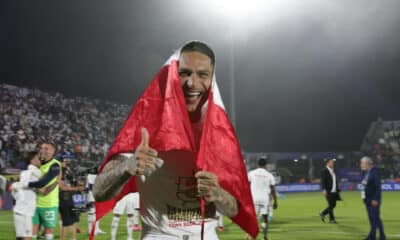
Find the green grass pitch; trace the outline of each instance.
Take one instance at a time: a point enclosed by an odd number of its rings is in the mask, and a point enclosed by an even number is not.
[[[365,208],[360,199],[360,194],[357,192],[346,192],[342,194],[345,201],[338,204],[336,211],[338,225],[323,224],[319,219],[318,214],[325,206],[325,202],[322,197],[321,193],[304,193],[286,194],[286,200],[279,200],[279,207],[274,213],[273,221],[270,225],[270,230],[269,237],[273,240],[307,240],[311,239],[320,240],[338,240],[363,239],[366,235],[369,228]],[[383,196],[382,217],[388,239],[400,239],[400,192],[384,192]],[[4,240],[15,239],[11,211],[0,211],[0,240]],[[235,224],[231,223],[229,219],[225,219],[225,231],[219,234],[221,240],[235,240],[244,239],[245,235]],[[94,238],[100,240],[110,239],[110,228],[111,216],[109,213],[101,222],[101,228],[108,233]],[[126,239],[126,229],[125,225],[126,221],[124,217],[120,221],[118,232],[118,239]],[[86,230],[86,217],[82,214],[80,226]],[[80,234],[77,239],[88,239],[88,236]],[[138,239],[138,233],[135,233],[135,239]],[[56,239],[58,239],[58,228],[56,234]]]

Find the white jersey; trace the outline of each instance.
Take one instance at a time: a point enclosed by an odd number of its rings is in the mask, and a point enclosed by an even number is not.
[[[255,204],[260,204],[269,203],[271,190],[271,186],[275,186],[275,180],[273,175],[265,169],[263,168],[257,168],[257,169],[250,171],[248,175],[250,183],[253,200]]]
[[[200,200],[197,195],[196,180],[194,176],[195,170],[194,154],[182,151],[172,151],[167,153],[160,153],[160,158],[164,160],[164,165],[158,169],[149,177],[137,177],[136,181],[141,200],[141,212],[143,229],[141,239],[146,240],[152,239],[173,240],[200,240],[201,234],[201,215]],[[214,205],[210,204],[206,206],[205,229],[205,239],[210,240],[218,240],[215,230],[217,223],[215,217],[215,209]]]
[[[33,216],[36,208],[36,193],[31,189],[21,189],[13,193],[13,196],[16,201],[16,203],[13,209],[14,213],[21,214],[19,215]],[[33,165],[29,165],[27,170],[22,171],[20,174],[20,181],[24,186],[28,185],[28,182],[38,181],[42,175],[39,169]]]

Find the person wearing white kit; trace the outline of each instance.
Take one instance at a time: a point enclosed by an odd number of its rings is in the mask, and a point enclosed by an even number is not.
[[[35,152],[29,152],[27,158],[28,165],[28,169],[21,172],[19,182],[13,183],[11,187],[13,196],[16,202],[16,203],[13,209],[14,223],[16,235],[16,238],[24,240],[28,239],[32,239],[33,235],[32,231],[33,227],[32,217],[33,217],[36,207],[36,193],[33,189],[25,188],[20,187],[26,185],[32,181],[38,181],[42,175],[39,168],[41,163],[38,154]]]
[[[133,236],[132,232],[133,228],[137,229],[138,223],[139,214],[137,209],[139,209],[139,193],[129,193],[117,202],[113,210],[114,216],[111,225],[111,239],[116,240],[117,230],[121,215],[125,213],[127,214],[127,221],[126,223],[128,240],[132,240]]]
[[[94,205],[95,200],[93,196],[92,189],[94,183],[98,172],[97,167],[92,169],[91,169],[88,174],[86,180],[86,186],[87,192],[86,199],[88,206],[87,218],[88,230],[89,234],[90,234],[93,224],[96,220],[96,214],[95,203]],[[107,233],[102,230],[101,230],[99,225],[101,221],[97,221],[95,225],[95,230],[94,234],[97,235]]]
[[[267,240],[268,224],[268,219],[271,202],[271,195],[274,201],[272,206],[275,210],[277,207],[277,198],[275,188],[275,180],[273,175],[266,169],[267,161],[267,157],[261,157],[258,161],[258,168],[249,172],[249,180],[254,203],[256,212],[262,219],[262,224],[261,224],[263,232],[263,239]]]

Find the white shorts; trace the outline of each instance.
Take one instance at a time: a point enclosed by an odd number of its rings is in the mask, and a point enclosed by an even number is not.
[[[14,223],[16,235],[16,237],[20,238],[23,237],[32,237],[32,231],[33,223],[32,216],[22,215],[23,214],[14,213]]]
[[[270,211],[270,203],[269,199],[265,200],[267,201],[257,202],[254,203],[255,209],[257,216],[268,215]]]
[[[130,193],[125,196],[119,201],[116,204],[113,210],[113,213],[116,214],[122,215],[123,214],[126,212],[126,214],[134,214],[135,209],[139,209],[139,194],[137,193]]]

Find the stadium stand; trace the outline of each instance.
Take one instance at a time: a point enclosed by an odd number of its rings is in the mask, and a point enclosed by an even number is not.
[[[0,84],[0,169],[8,167],[19,168],[25,168],[20,161],[22,153],[34,150],[39,142],[46,140],[50,140],[56,143],[58,147],[58,152],[69,152],[74,154],[74,160],[91,165],[102,160],[114,137],[128,113],[130,106],[100,100],[83,97],[67,97],[60,93],[51,93],[35,89],[23,88],[5,84]]]

